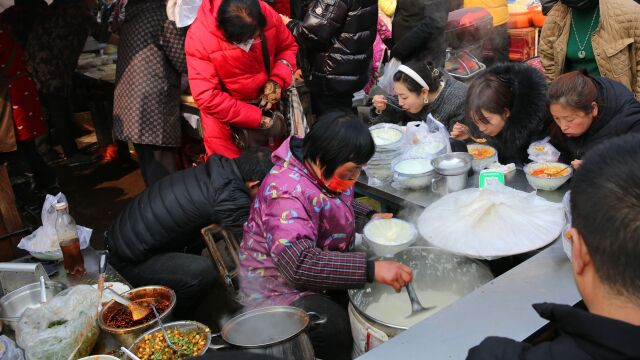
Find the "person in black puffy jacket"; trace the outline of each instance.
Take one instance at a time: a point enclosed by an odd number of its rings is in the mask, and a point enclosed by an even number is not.
[[[110,254],[109,263],[134,286],[163,285],[173,289],[177,296],[177,312],[192,309],[213,285],[217,275],[217,270],[210,259],[197,255],[204,247],[204,242],[199,232],[202,228],[212,224],[218,224],[232,231],[237,239],[241,239],[242,227],[248,216],[251,202],[257,192],[261,182],[273,166],[271,159],[271,150],[264,148],[249,148],[239,158],[230,159],[217,155],[209,157],[206,163],[174,173],[153,184],[132,201],[118,216],[108,231],[106,242]]]
[[[301,68],[307,86],[311,94],[312,108],[317,117],[331,109],[342,108],[351,109],[354,93],[364,88],[369,79],[369,72],[373,55],[373,46],[376,36],[378,11],[377,0],[314,0],[302,21],[282,17],[299,45]]]
[[[640,359],[640,287],[638,283],[640,276],[640,228],[639,224],[640,204],[640,134],[626,134],[601,144],[588,153],[573,178],[570,198],[572,219],[568,237],[571,244],[571,263],[575,281],[586,307],[546,303],[534,305],[534,309],[544,318],[550,321],[556,335],[552,340],[533,345],[501,337],[488,337],[479,345],[469,350],[467,360],[623,360]],[[540,297],[545,296],[541,290]]]
[[[398,0],[392,24],[392,36],[393,46],[391,50],[391,56],[398,59],[403,63],[416,59],[432,63],[436,68],[443,68],[445,64],[447,46],[445,34],[449,11],[454,10],[454,5],[447,0]]]
[[[517,165],[523,165],[529,162],[527,150],[531,143],[543,139],[547,136],[552,120],[546,103],[547,91],[547,86],[542,74],[532,67],[518,63],[506,63],[495,65],[483,71],[472,80],[466,93],[465,116],[464,124],[460,123],[454,124],[451,136],[458,140],[469,140],[469,132],[478,134],[473,137],[481,137],[488,140],[487,145],[493,146],[497,150],[500,163],[504,164],[513,163]]]

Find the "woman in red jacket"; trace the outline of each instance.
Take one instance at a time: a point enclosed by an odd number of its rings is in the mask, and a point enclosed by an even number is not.
[[[294,70],[297,47],[295,41],[277,13],[263,1],[253,0],[203,0],[196,19],[189,29],[185,43],[190,87],[192,94],[201,113],[205,147],[208,155],[217,154],[232,158],[240,156],[240,149],[233,143],[231,127],[253,129],[270,127],[272,120],[262,115],[259,105],[268,99],[271,103],[279,101],[279,94],[291,84]],[[267,73],[264,55],[265,44],[271,73]]]
[[[0,111],[10,109],[9,117],[13,120],[13,138],[6,136],[0,139],[0,162],[8,161],[11,176],[18,176],[21,172],[30,170],[34,175],[35,182],[41,190],[51,193],[56,193],[59,189],[56,176],[52,169],[46,164],[38,152],[34,140],[46,132],[41,105],[35,83],[28,74],[23,50],[13,35],[11,26],[8,22],[0,25],[0,95],[3,99],[0,105]],[[24,169],[25,162],[29,169]]]

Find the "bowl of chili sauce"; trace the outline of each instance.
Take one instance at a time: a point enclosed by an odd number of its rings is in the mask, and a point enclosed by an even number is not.
[[[99,315],[98,320],[99,325],[102,330],[113,335],[122,346],[129,347],[140,335],[153,327],[157,326],[157,320],[155,314],[151,312],[143,318],[138,320],[133,320],[132,315],[127,307],[112,300],[105,305]],[[147,306],[153,305],[159,313],[160,317],[163,322],[170,321],[172,313],[176,303],[176,296],[174,291],[168,287],[160,286],[147,286],[145,287],[136,288],[122,294],[123,297],[140,305]]]

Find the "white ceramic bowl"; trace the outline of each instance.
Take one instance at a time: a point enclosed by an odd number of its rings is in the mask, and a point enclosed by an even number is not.
[[[92,355],[90,356],[84,357],[78,360],[120,360],[119,358],[109,355]]]
[[[393,180],[399,187],[409,189],[416,190],[426,188],[431,185],[435,172],[430,160],[425,158],[419,158],[415,159],[399,159],[395,161],[393,167],[394,171]]]
[[[536,162],[527,164],[524,168],[524,170],[527,180],[532,187],[538,190],[554,191],[564,184],[572,176],[573,170],[571,167],[565,170],[563,176],[555,177],[540,177],[531,175],[531,172],[542,168],[551,167],[559,169],[569,165],[557,162],[541,163],[534,163]]]
[[[375,256],[391,256],[398,252],[407,248],[417,239],[417,231],[414,225],[406,221],[394,218],[391,219],[376,219],[369,222],[364,228],[363,233],[365,242],[371,250]]]
[[[475,172],[479,172],[485,169],[493,163],[498,161],[498,153],[496,149],[492,147],[487,145],[475,144],[470,144],[466,146],[470,154],[473,149],[491,149],[494,153],[493,155],[483,158],[473,158],[472,163],[472,167]]]

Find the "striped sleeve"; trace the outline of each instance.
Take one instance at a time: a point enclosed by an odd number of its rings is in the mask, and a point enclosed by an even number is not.
[[[368,281],[368,266],[365,252],[345,252],[323,251],[315,246],[314,242],[308,239],[301,239],[286,245],[274,260],[281,274],[296,287],[311,290],[345,289],[362,287]]]
[[[367,219],[371,217],[376,211],[372,208],[361,203],[354,199],[352,202],[352,205],[354,212],[356,218],[365,218]]]

